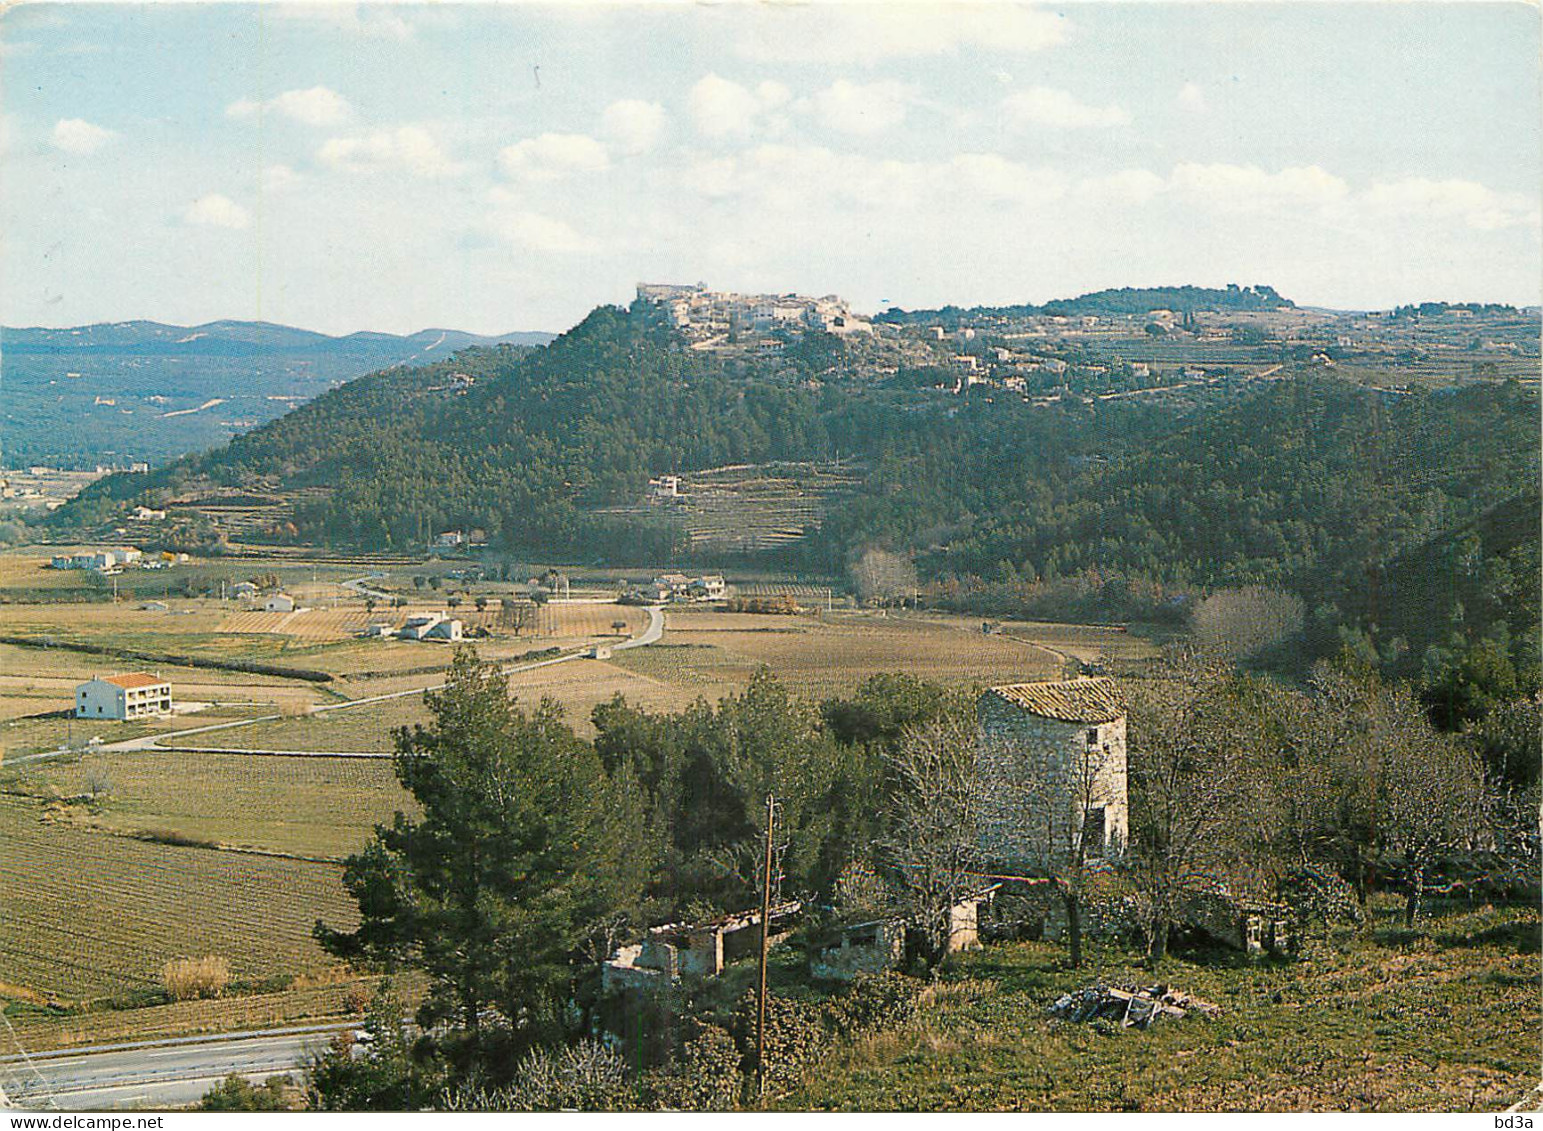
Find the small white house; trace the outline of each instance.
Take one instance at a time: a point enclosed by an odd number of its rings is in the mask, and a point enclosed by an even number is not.
[[[429,633],[445,619],[441,614],[435,613],[412,615],[397,633],[399,639],[420,640],[427,638]]]
[[[295,610],[295,602],[291,596],[283,593],[279,593],[269,596],[264,602],[264,611],[271,612],[290,613]]]
[[[689,589],[690,596],[695,599],[713,600],[722,598],[726,590],[725,579],[720,575],[713,575],[709,574],[693,579],[690,584]]]
[[[129,673],[105,677],[97,677],[76,687],[75,717],[123,720],[168,713],[172,710],[170,683],[147,673]]]
[[[463,637],[463,622],[458,619],[447,619],[440,620],[426,631],[421,638],[428,640],[460,641]]]
[[[245,600],[254,599],[258,590],[257,586],[253,582],[247,581],[242,581],[235,584],[232,588],[232,595],[237,599],[241,599]]]

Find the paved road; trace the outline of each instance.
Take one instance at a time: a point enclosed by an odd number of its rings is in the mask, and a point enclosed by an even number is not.
[[[390,601],[393,595],[376,589],[370,588],[367,583],[374,580],[382,579],[387,575],[379,573],[372,573],[362,577],[342,582],[342,587],[353,591],[360,596],[371,597],[381,600]]]
[[[234,1072],[258,1083],[270,1076],[301,1072],[325,1048],[335,1032],[349,1026],[333,1025],[242,1033],[214,1039],[184,1038],[157,1044],[133,1044],[33,1055],[29,1067],[15,1058],[0,1060],[0,1077],[10,1080],[9,1101],[22,1108],[51,1105],[66,1110],[99,1110],[111,1108],[175,1106],[195,1102],[212,1086]]]

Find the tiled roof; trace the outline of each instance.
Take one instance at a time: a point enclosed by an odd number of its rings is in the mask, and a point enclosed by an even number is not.
[[[1081,677],[1065,681],[1022,683],[991,688],[989,692],[1035,715],[1060,721],[1096,723],[1109,722],[1125,714],[1125,701],[1114,680],[1108,677]]]
[[[104,681],[125,689],[133,689],[160,686],[167,682],[159,677],[143,673],[129,673],[104,677]]]

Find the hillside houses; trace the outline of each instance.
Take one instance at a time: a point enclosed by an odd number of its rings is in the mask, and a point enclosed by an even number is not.
[[[711,291],[702,283],[691,285],[638,283],[637,302],[658,309],[670,324],[698,348],[727,347],[731,336],[759,337],[814,332],[838,335],[873,334],[872,322],[852,312],[846,301],[835,295],[815,297],[792,294],[772,295]],[[748,343],[760,347],[768,343]]]
[[[57,555],[51,559],[50,567],[57,570],[89,570],[104,573],[120,572],[124,566],[141,563],[144,554],[139,549],[131,547],[114,547],[98,550],[91,550],[68,555]]]
[[[722,575],[710,574],[692,577],[682,573],[672,572],[657,576],[639,590],[635,591],[634,595],[653,603],[687,600],[721,600],[727,593],[727,584]]]

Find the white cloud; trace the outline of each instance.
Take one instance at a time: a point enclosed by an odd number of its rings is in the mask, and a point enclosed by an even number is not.
[[[1002,107],[1012,118],[1027,124],[1066,129],[1107,128],[1127,124],[1130,119],[1128,113],[1117,104],[1094,106],[1082,102],[1070,92],[1049,87],[1037,86],[1011,95],[1003,100]]]
[[[303,178],[291,167],[284,164],[275,164],[264,169],[262,176],[262,186],[265,191],[272,192],[280,192],[299,182]]]
[[[1349,190],[1345,181],[1318,166],[1289,167],[1272,174],[1254,165],[1184,163],[1174,167],[1168,184],[1174,190],[1202,197],[1233,208],[1246,208],[1274,204],[1328,205],[1344,200]]]
[[[1410,178],[1398,181],[1373,184],[1361,195],[1359,200],[1374,214],[1386,217],[1413,218],[1428,221],[1459,221],[1479,231],[1494,231],[1512,227],[1539,225],[1538,199],[1518,193],[1501,193],[1476,182],[1459,179],[1435,180],[1420,178]]]
[[[507,175],[535,180],[552,180],[572,174],[602,172],[610,166],[605,147],[588,135],[545,133],[535,138],[527,139],[503,148],[498,155],[500,163]]]
[[[247,210],[226,196],[215,192],[199,198],[188,207],[184,214],[185,221],[190,225],[233,229],[242,229],[248,226],[251,218]]]
[[[395,167],[421,177],[432,178],[456,176],[468,170],[465,164],[452,161],[445,153],[435,138],[424,128],[417,126],[400,126],[395,128],[378,130],[364,136],[331,138],[321,146],[317,155],[321,163],[333,169],[351,172],[375,172]]]
[[[1028,204],[1052,201],[1065,195],[1068,179],[1057,170],[1031,167],[993,153],[955,155],[946,165],[944,190],[951,183],[968,194],[992,202]]]
[[[493,221],[494,230],[507,241],[522,249],[550,254],[571,255],[595,253],[600,249],[599,241],[584,235],[563,220],[526,210],[505,212],[495,215]]]
[[[341,124],[351,116],[351,106],[341,95],[327,87],[319,85],[311,88],[286,91],[265,102],[242,99],[228,105],[225,112],[228,117],[243,119],[255,118],[263,110],[282,115],[300,123],[312,126],[329,126]]]
[[[698,130],[708,137],[720,137],[733,134],[747,134],[762,106],[761,100],[744,86],[711,73],[695,83],[688,97],[688,107]]]
[[[771,80],[765,80],[758,84],[755,90],[755,94],[763,109],[768,110],[775,110],[787,104],[792,97],[791,92],[784,84]]]
[[[1083,180],[1081,187],[1082,191],[1093,197],[1139,204],[1149,200],[1166,190],[1168,183],[1165,179],[1145,169],[1131,168],[1104,176]]]
[[[58,120],[51,132],[51,142],[57,149],[78,154],[91,154],[102,148],[117,136],[115,132],[78,118]]]
[[[876,4],[763,5],[757,10],[757,21],[750,29],[736,29],[741,55],[768,61],[803,63],[873,63],[889,58],[933,56],[958,53],[964,47],[1016,53],[1034,52],[1062,43],[1071,23],[1062,15],[1024,3]],[[729,6],[730,19],[745,10]]]
[[[1194,113],[1203,112],[1208,109],[1204,89],[1200,84],[1189,80],[1181,86],[1175,97],[1175,101],[1179,108]]]
[[[772,113],[788,104],[793,96],[785,85],[774,81],[761,81],[754,90],[710,72],[693,86],[688,96],[688,108],[697,130],[705,136],[713,138],[748,135],[760,125],[769,124],[776,128],[783,124],[779,116]]]
[[[877,134],[900,124],[905,120],[908,104],[914,96],[911,88],[897,81],[888,80],[865,84],[853,83],[842,79],[813,96],[812,107],[823,125],[841,132],[857,134]]]
[[[623,155],[637,155],[647,152],[655,146],[664,130],[666,122],[666,113],[661,104],[632,99],[612,102],[602,113],[602,130]]]

